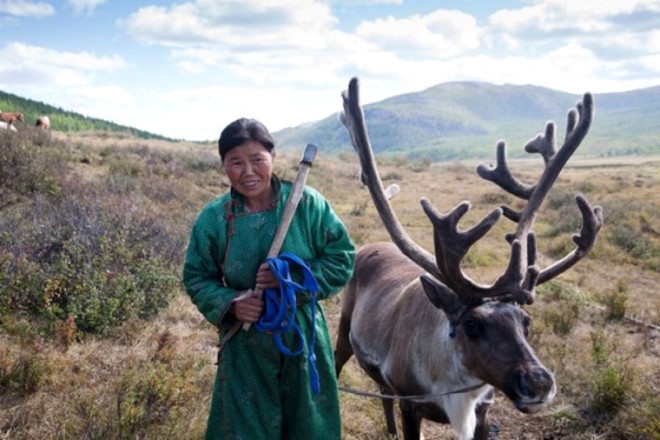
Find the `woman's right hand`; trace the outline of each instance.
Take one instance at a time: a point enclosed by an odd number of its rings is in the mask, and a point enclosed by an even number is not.
[[[260,317],[262,313],[264,305],[263,301],[254,294],[239,301],[234,302],[233,307],[233,313],[238,320],[245,323],[255,323]]]

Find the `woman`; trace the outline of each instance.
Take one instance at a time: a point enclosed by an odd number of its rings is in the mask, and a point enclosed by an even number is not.
[[[312,308],[310,292],[298,292],[295,320],[306,340],[313,334],[320,391],[316,395],[310,387],[310,372],[313,368],[308,362],[309,339],[301,356],[284,355],[277,346],[272,333],[260,331],[253,325],[228,337],[230,331],[243,323],[256,324],[265,308],[263,300],[251,294],[251,290],[279,288],[279,282],[265,260],[292,185],[273,174],[274,142],[266,127],[257,120],[241,118],[231,123],[222,132],[219,139],[219,151],[223,168],[231,184],[231,191],[205,205],[193,226],[183,272],[184,285],[193,302],[208,321],[218,327],[222,342],[206,435],[206,439],[339,439],[341,435],[338,394],[332,348],[323,309],[315,303]],[[355,248],[343,224],[324,197],[312,188],[306,186],[283,244],[282,251],[293,253],[307,263],[319,286],[317,300],[325,299],[337,293],[348,281],[353,271]],[[300,339],[291,333],[283,336],[284,346],[293,347],[300,343]],[[295,273],[294,278],[301,280],[300,273]]]

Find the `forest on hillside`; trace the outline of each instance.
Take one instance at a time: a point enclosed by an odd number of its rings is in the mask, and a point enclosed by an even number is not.
[[[48,116],[53,129],[64,132],[117,132],[129,134],[136,137],[146,139],[151,139],[174,140],[169,138],[132,127],[123,126],[112,122],[96,118],[91,118],[75,112],[66,110],[37,101],[23,98],[0,90],[0,111],[11,112],[21,112],[24,116],[24,125],[34,125],[37,119],[43,115]],[[20,121],[16,124],[20,127]]]

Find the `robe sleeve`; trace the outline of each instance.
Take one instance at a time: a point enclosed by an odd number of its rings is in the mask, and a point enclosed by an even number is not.
[[[217,208],[206,207],[199,215],[192,229],[184,263],[183,274],[183,283],[186,291],[197,308],[210,323],[216,326],[228,324],[236,320],[233,316],[227,314],[232,300],[239,293],[236,289],[229,288],[224,284],[220,261],[218,256],[223,255],[226,244],[226,224],[222,216]]]
[[[310,217],[312,235],[311,240],[315,249],[317,257],[307,262],[319,285],[319,291],[316,297],[320,300],[326,299],[338,293],[349,281],[353,273],[355,258],[355,247],[344,224],[334,211],[329,202],[319,193],[311,191],[309,199],[311,205],[307,211]]]

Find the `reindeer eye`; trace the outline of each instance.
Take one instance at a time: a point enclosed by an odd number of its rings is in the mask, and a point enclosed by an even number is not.
[[[481,333],[481,323],[475,319],[468,319],[463,322],[463,328],[467,336],[474,338],[479,337]]]

